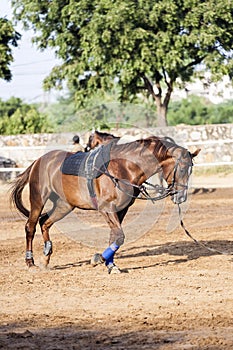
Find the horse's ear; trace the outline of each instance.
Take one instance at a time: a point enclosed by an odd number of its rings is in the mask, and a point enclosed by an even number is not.
[[[192,154],[191,152],[191,157],[193,158],[197,156],[201,150],[202,149],[196,149],[196,152],[195,150]]]

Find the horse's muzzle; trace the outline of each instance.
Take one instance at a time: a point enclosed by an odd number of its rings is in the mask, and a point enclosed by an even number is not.
[[[178,190],[171,193],[171,198],[175,205],[176,204],[180,204],[186,201],[187,199],[187,190],[185,189],[181,189],[183,190]]]

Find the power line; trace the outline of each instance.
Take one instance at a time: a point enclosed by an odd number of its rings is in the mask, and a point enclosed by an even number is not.
[[[30,72],[23,73],[25,72],[19,73],[13,73],[13,77],[16,76],[43,76],[49,74],[48,70],[47,72],[34,72],[28,73]]]
[[[46,60],[32,61],[28,63],[24,63],[15,65],[12,65],[12,68],[23,66],[26,66],[34,64],[46,62],[51,62],[56,60],[54,59],[44,59]]]

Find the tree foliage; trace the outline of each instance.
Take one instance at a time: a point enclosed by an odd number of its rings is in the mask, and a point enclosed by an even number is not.
[[[190,125],[215,124],[233,123],[233,102],[229,101],[219,104],[214,104],[203,98],[197,96],[191,95],[187,99],[183,99],[179,101],[171,102],[168,111],[168,119],[169,125],[185,124]]]
[[[33,0],[13,0],[16,18],[22,21],[26,28],[31,27],[36,31],[34,41],[40,49],[51,47],[55,48],[57,56],[63,60],[62,65],[54,67],[50,75],[45,81],[45,87],[50,88],[55,86],[60,87],[65,79],[69,88],[75,89],[75,98],[77,103],[81,104],[96,91],[111,89],[116,81],[120,87],[119,100],[132,100],[139,92],[151,96],[157,107],[159,125],[166,125],[166,113],[174,85],[179,78],[181,85],[190,80],[198,66],[211,71],[213,79],[219,80],[222,75],[233,75],[232,49],[233,45],[233,2],[228,0],[153,0],[149,1],[139,0]]]
[[[6,80],[6,81],[10,81],[12,77],[12,74],[10,68],[10,64],[13,62],[12,47],[16,47],[18,44],[18,40],[20,40],[21,36],[14,28],[11,21],[10,21],[5,18],[0,18],[0,78]]]
[[[119,103],[116,98],[117,92],[115,89],[101,97],[100,94],[96,93],[89,99],[85,107],[77,110],[74,103],[73,94],[66,98],[64,97],[59,99],[57,103],[47,106],[45,110],[49,117],[49,119],[57,132],[65,131],[80,130],[107,129],[122,127],[133,127],[131,126],[149,127],[156,126],[156,119],[154,116],[154,111],[151,105],[146,104],[142,104]]]
[[[53,130],[49,122],[47,115],[39,112],[37,106],[23,103],[21,99],[12,97],[8,100],[4,101],[0,99],[0,134],[5,135],[26,134],[35,133],[50,132]]]
[[[154,117],[154,111],[151,105],[146,104],[148,103],[140,104],[120,103],[116,101],[115,97],[116,91],[107,94],[102,98],[96,93],[88,102],[86,108],[76,111],[72,97],[64,98],[53,104],[48,106],[45,110],[53,126],[55,132],[85,131],[95,129],[105,130],[119,127],[126,128],[134,127],[145,128],[156,127],[156,121]],[[168,124],[172,126],[179,124],[193,125],[208,124],[214,124],[233,123],[233,101],[229,101],[217,104],[213,104],[207,98],[191,95],[188,98],[177,101],[171,101],[168,110]]]

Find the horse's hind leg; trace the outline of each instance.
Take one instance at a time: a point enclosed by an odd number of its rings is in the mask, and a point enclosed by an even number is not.
[[[49,219],[49,215],[48,214],[44,214],[40,219],[39,221],[44,242],[44,247],[43,252],[45,257],[44,262],[44,264],[45,268],[48,264],[50,260],[50,257],[53,251],[52,250],[52,242],[50,239],[49,233],[49,229],[52,225],[54,223],[52,223],[49,225],[47,224]]]
[[[30,267],[34,266],[33,249],[33,241],[36,230],[36,225],[38,221],[43,205],[39,205],[38,202],[37,203],[36,207],[33,207],[31,210],[29,217],[25,226],[26,238],[26,256],[25,260],[28,267]]]
[[[45,257],[44,262],[44,266],[47,267],[49,263],[52,252],[52,242],[50,239],[49,230],[54,223],[62,219],[63,218],[75,208],[73,207],[65,201],[60,198],[59,198],[54,202],[54,206],[53,208],[49,213],[45,214],[40,218],[39,222],[41,227],[41,231],[43,236],[44,244],[44,250],[43,252]]]

